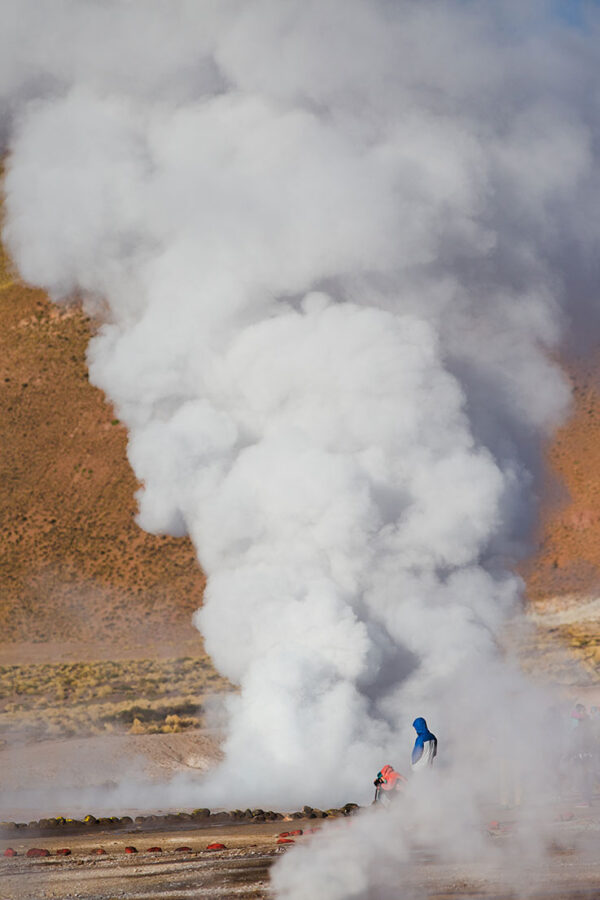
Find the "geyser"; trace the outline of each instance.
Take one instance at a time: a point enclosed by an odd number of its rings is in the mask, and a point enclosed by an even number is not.
[[[58,303],[77,297],[104,322],[89,346],[90,379],[105,391],[129,431],[129,459],[140,481],[139,524],[153,533],[191,534],[209,582],[197,620],[215,664],[241,688],[230,700],[225,762],[199,790],[208,803],[326,804],[367,797],[371,779],[384,762],[407,769],[412,718],[423,713],[440,739],[440,766],[469,734],[471,748],[492,731],[497,745],[534,747],[537,733],[522,681],[497,655],[496,632],[520,596],[521,583],[511,570],[532,521],[540,442],[566,413],[569,387],[553,360],[572,319],[591,321],[597,270],[598,108],[585,98],[597,79],[594,22],[586,30],[555,18],[552,4],[361,0],[153,0],[144,3],[4,0],[2,7],[0,98],[8,150],[5,239],[24,279],[45,287]],[[508,708],[515,726],[504,739],[501,724]]]

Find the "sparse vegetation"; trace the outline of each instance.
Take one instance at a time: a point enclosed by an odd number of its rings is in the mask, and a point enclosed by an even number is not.
[[[203,726],[202,704],[206,695],[231,689],[231,685],[214,671],[207,657],[199,658],[186,657],[159,661],[151,659],[82,663],[0,666],[0,738],[12,742],[87,735],[118,731],[136,733],[174,733]]]
[[[520,621],[509,623],[505,630],[502,643],[512,656],[517,657],[523,670],[534,678],[568,688],[597,685],[600,678],[600,637],[592,621],[555,625],[546,624],[543,619],[531,623],[524,630]]]

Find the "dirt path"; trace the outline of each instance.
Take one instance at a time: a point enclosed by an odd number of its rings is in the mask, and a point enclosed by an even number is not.
[[[207,732],[195,731],[178,734],[136,735],[119,735],[43,742],[0,749],[0,820],[29,821],[45,816],[69,815],[82,816],[94,809],[101,815],[118,807],[127,812],[133,812],[126,797],[128,785],[164,785],[163,796],[157,799],[158,804],[168,803],[168,784],[173,775],[189,776],[190,795],[187,803],[194,803],[193,792],[194,784],[220,757],[219,735]]]
[[[206,897],[240,897],[269,898],[269,868],[282,853],[293,852],[294,844],[277,845],[277,835],[285,828],[306,828],[315,822],[296,820],[293,825],[280,822],[173,830],[107,832],[94,828],[93,833],[74,837],[32,838],[11,842],[19,855],[14,858],[0,858],[0,900],[183,900]],[[551,898],[590,900],[600,897],[600,862],[597,851],[600,828],[600,807],[593,814],[588,811],[557,827],[558,845],[542,864],[524,864],[519,877],[523,887],[506,887],[507,872],[475,860],[453,865],[434,858],[431,853],[415,850],[411,861],[403,871],[402,893],[388,887],[376,895],[383,900],[413,895],[434,900],[463,897],[491,900],[539,900]],[[26,850],[32,847],[44,847],[53,854],[46,858],[25,858]],[[320,839],[320,834],[295,836],[296,843]],[[216,841],[225,845],[224,850],[207,850],[208,843]],[[56,856],[57,849],[69,847],[71,856]],[[126,855],[124,847],[134,845],[138,852]],[[91,852],[101,846],[107,853],[99,857]],[[0,841],[0,854],[10,842]],[[503,841],[502,837],[490,836],[490,841]],[[148,850],[159,846],[162,852]]]
[[[270,824],[232,827],[138,833],[104,833],[96,828],[91,836],[32,838],[12,843],[20,856],[0,861],[0,900],[69,900],[74,897],[89,900],[107,900],[119,897],[143,900],[147,898],[228,897],[267,897],[268,871],[273,860],[285,848],[275,843],[282,824]],[[53,855],[47,858],[29,859],[24,855],[31,846],[47,848]],[[206,850],[207,845],[215,841],[226,844],[227,849],[220,851]],[[73,852],[67,857],[55,856],[57,849],[67,847]],[[125,854],[125,846],[135,846],[138,853]],[[101,846],[107,854],[98,856],[91,852]],[[162,852],[148,852],[148,848],[159,846]],[[9,842],[0,842],[1,853]],[[177,851],[178,847],[190,847],[188,851]]]

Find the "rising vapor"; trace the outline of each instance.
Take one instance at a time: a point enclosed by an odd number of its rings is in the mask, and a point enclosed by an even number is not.
[[[473,752],[484,735],[534,748],[537,697],[498,655],[497,632],[520,598],[522,583],[512,572],[533,522],[540,443],[566,415],[569,387],[554,360],[563,340],[596,323],[600,221],[598,214],[597,18],[584,29],[556,17],[553,3],[355,0],[148,0],[142,1],[2,0],[0,107],[8,159],[4,238],[24,279],[45,288],[58,303],[78,297],[103,323],[89,347],[90,378],[110,399],[129,432],[128,458],[140,482],[138,523],[149,532],[191,536],[209,583],[195,620],[218,669],[241,687],[229,702],[225,762],[197,792],[217,804],[330,804],[356,798],[385,761],[406,769],[413,716],[424,713],[440,739],[440,761],[470,733]],[[510,708],[514,727],[503,739],[502,722]],[[472,777],[472,798],[484,785]]]

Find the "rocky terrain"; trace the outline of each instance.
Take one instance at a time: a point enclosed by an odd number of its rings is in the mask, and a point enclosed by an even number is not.
[[[269,885],[269,870],[279,857],[298,845],[313,850],[328,829],[352,829],[355,810],[340,810],[323,822],[305,811],[272,819],[249,810],[211,815],[154,816],[152,824],[129,817],[101,822],[88,815],[88,823],[53,822],[0,835],[0,899],[25,900],[80,898],[87,900],[113,900],[117,897],[133,900],[182,900],[190,898],[274,897]],[[514,816],[504,811],[500,817],[479,826],[492,853],[486,858],[469,853],[459,864],[448,862],[431,847],[424,847],[415,841],[402,872],[401,896],[425,896],[433,900],[473,897],[508,900],[525,897],[535,900],[592,900],[597,897],[600,872],[596,849],[600,825],[597,814],[567,812],[557,804],[543,809],[552,825],[548,831],[546,853],[539,858],[527,859],[512,871],[505,859],[517,839]],[[392,897],[389,882],[386,891],[376,896]],[[498,813],[489,809],[490,818]]]

